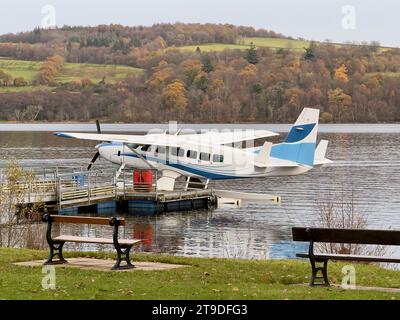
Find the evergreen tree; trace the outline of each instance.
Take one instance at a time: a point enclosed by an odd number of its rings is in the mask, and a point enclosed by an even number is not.
[[[211,60],[209,55],[207,54],[206,54],[202,56],[202,71],[209,73],[213,71],[214,69],[214,67]]]
[[[257,53],[256,47],[252,41],[250,44],[250,48],[246,50],[246,55],[245,57],[248,62],[248,63],[256,65],[254,64],[256,64],[260,61],[259,60]]]
[[[312,41],[309,46],[308,48],[303,48],[305,49],[304,58],[306,60],[313,60],[315,57],[315,52],[316,46],[315,42]]]

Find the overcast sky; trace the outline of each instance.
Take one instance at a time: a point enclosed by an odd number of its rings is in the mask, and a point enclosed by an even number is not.
[[[14,0],[1,3],[0,34],[30,30],[54,19],[49,19],[47,15],[52,11],[50,5],[55,8],[55,21],[58,26],[67,25],[93,25],[115,23],[132,26],[137,25],[149,25],[162,22],[196,22],[229,23],[237,25],[244,25],[273,30],[290,36],[316,40],[323,40],[328,39],[336,42],[353,41],[378,41],[385,45],[392,46],[400,46],[400,40],[398,32],[400,28],[400,2],[395,0],[246,0],[127,0]]]

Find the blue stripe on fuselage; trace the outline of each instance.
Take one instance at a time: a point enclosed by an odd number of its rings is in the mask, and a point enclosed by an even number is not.
[[[240,178],[240,177],[225,175],[214,173],[209,172],[198,169],[181,164],[157,158],[151,157],[145,155],[141,155],[147,160],[162,163],[164,164],[172,167],[178,169],[198,175],[204,177],[215,180],[226,179],[231,179]],[[125,156],[127,156],[136,158],[140,158],[135,154],[129,154],[125,153],[120,155]]]

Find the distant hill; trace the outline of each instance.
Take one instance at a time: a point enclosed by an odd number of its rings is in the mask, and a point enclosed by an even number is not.
[[[0,36],[0,87],[0,121],[89,121],[93,119],[123,122],[164,122],[172,119],[187,122],[292,122],[304,107],[320,108],[322,122],[400,122],[400,49],[381,47],[377,42],[358,44],[341,44],[318,42],[290,38],[274,31],[227,24],[189,24],[177,23],[130,27],[115,25],[102,25],[94,27],[68,26],[55,29],[38,29],[28,32]]]

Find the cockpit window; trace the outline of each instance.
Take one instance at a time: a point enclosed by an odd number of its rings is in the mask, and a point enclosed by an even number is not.
[[[141,151],[148,152],[150,152],[151,148],[151,145],[145,145],[141,147]]]
[[[138,148],[140,146],[137,144],[126,144],[128,147],[129,148],[133,150]]]

